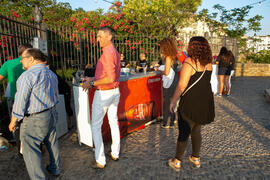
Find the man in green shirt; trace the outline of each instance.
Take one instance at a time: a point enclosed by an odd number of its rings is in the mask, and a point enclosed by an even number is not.
[[[0,78],[1,80],[5,78],[7,78],[10,86],[10,97],[13,101],[16,91],[16,82],[18,78],[24,71],[22,67],[22,65],[20,61],[21,59],[21,57],[15,59],[7,61],[3,64],[0,70]]]
[[[25,49],[30,48],[32,48],[32,46],[28,44],[23,44],[18,47],[18,53],[20,57],[15,59],[6,61],[1,67],[0,70],[0,81],[7,77],[10,88],[10,98],[13,102],[16,91],[16,82],[19,77],[24,71],[22,65],[20,61],[21,59],[21,55]]]
[[[7,103],[8,107],[9,115],[11,115],[14,99],[16,92],[16,82],[17,80],[24,71],[22,65],[21,61],[20,63],[22,53],[27,49],[33,47],[29,44],[23,44],[19,46],[18,49],[19,58],[18,58],[11,60],[6,61],[1,67],[0,70],[0,81],[1,81],[6,78],[8,81],[10,92],[9,91],[10,96],[11,97],[7,98]],[[15,137],[17,146],[19,146],[19,133],[18,135],[16,134],[20,132],[18,130],[14,135]]]

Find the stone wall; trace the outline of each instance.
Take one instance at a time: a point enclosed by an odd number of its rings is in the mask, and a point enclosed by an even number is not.
[[[270,76],[270,64],[265,64],[247,63],[237,63],[236,66],[235,76]]]

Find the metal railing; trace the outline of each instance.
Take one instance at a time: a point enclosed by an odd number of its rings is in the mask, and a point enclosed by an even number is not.
[[[38,37],[41,32],[46,34],[45,40],[47,40],[48,50],[49,64],[55,66],[55,68],[64,70],[69,69],[82,69],[87,64],[95,65],[101,53],[101,49],[98,44],[96,38],[96,31],[88,30],[81,31],[70,27],[59,27],[55,26],[47,30],[38,29],[36,25],[18,21],[4,16],[0,15],[0,66],[7,60],[18,57],[17,50],[18,45],[24,43],[32,43],[34,37]],[[122,35],[116,35],[114,42],[115,46],[119,52],[124,54],[126,61],[133,62],[139,59],[139,54],[143,52],[149,61],[157,61],[160,55],[158,43],[164,36],[149,37],[148,34],[130,35],[126,36]],[[237,42],[235,39],[231,39],[227,37],[206,37],[211,45],[213,55],[218,54],[221,47],[225,46],[232,50],[236,56],[238,51],[237,46]],[[180,34],[178,41],[178,50],[186,49],[189,40],[194,34]]]
[[[48,31],[48,35],[49,53],[50,64],[58,68],[65,69],[83,69],[86,64],[90,64],[94,66],[97,62],[101,54],[101,49],[97,41],[96,36],[97,32],[91,30],[79,32],[75,29],[68,27],[54,27]],[[114,39],[114,44],[119,53],[124,54],[126,60],[132,63],[138,60],[140,53],[145,53],[147,58],[150,62],[158,59],[160,55],[158,43],[163,37],[151,37],[139,35],[126,36],[122,36],[116,35]]]
[[[17,48],[20,44],[27,43],[31,44],[33,40],[33,38],[38,36],[38,32],[41,31],[45,32],[45,31],[38,28],[33,24],[32,24],[21,22],[6,16],[0,15],[0,65],[1,65],[6,61],[12,59],[19,57],[18,56]]]
[[[47,30],[41,29],[37,25],[19,21],[6,16],[0,15],[0,67],[6,61],[18,57],[17,48],[21,43],[32,43],[33,39],[43,34],[43,40],[47,41],[47,47],[50,66],[54,66],[55,69],[65,74],[70,71],[75,71],[79,69],[84,69],[85,65],[89,64],[95,66],[101,54],[101,49],[97,41],[96,36],[97,32],[93,30],[85,30],[81,31],[72,27],[51,27]],[[123,53],[126,61],[128,61],[131,65],[135,65],[135,63],[139,58],[140,53],[145,53],[148,61],[153,62],[153,61],[157,62],[160,57],[159,47],[158,42],[165,37],[163,36],[159,36],[151,37],[146,34],[140,34],[136,35],[116,35],[114,39],[114,44],[119,53]],[[208,40],[212,49],[213,56],[218,54],[221,47],[224,46],[233,51],[237,59],[238,54],[237,43],[236,39],[231,39],[227,37],[206,37]],[[179,38],[177,41],[178,50],[186,50],[189,39],[196,34],[180,34]],[[0,89],[1,95],[4,92]]]

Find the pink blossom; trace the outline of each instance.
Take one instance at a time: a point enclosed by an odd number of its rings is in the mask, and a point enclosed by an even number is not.
[[[11,60],[15,58],[13,56],[9,56],[5,59],[7,60]]]
[[[121,6],[121,2],[120,1],[116,1],[118,2],[115,2],[115,5],[119,7]]]
[[[14,11],[13,13],[12,11],[13,16],[18,17],[16,18],[20,18],[20,15],[18,14]]]

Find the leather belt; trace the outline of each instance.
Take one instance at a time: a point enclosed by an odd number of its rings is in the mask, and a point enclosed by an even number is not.
[[[32,115],[36,115],[50,110],[54,108],[55,106],[52,107],[44,110],[42,110],[42,111],[29,114],[25,114],[26,117],[28,117]]]
[[[110,90],[118,88],[120,86],[114,86],[116,87],[106,88],[97,88],[97,90]]]

